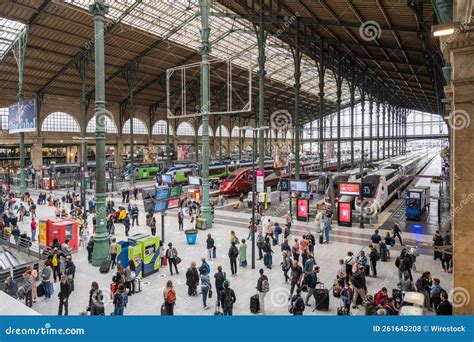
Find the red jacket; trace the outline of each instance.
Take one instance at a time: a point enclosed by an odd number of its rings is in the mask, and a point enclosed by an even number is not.
[[[388,295],[383,293],[381,289],[380,292],[379,290],[375,296],[375,305],[379,305],[381,300],[385,300],[384,299],[388,301]]]

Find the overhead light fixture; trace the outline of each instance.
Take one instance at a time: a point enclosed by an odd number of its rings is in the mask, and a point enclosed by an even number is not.
[[[458,33],[469,31],[470,27],[470,23],[468,22],[454,22],[450,23],[446,23],[432,26],[431,29],[432,35],[435,37],[439,37],[448,36],[453,34],[456,32],[460,32]]]

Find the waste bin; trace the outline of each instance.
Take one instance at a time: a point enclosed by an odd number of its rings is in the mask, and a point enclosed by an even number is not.
[[[205,218],[199,217],[197,219],[196,225],[196,229],[204,230],[208,228],[207,226],[207,222]]]
[[[196,229],[187,229],[189,230],[185,230],[185,232],[186,240],[189,245],[193,245],[196,244],[198,232]]]

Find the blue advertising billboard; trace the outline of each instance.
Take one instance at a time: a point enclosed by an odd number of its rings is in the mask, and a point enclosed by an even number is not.
[[[10,134],[22,132],[35,132],[37,123],[36,120],[36,100],[32,99],[19,102],[14,104],[9,107],[8,126]]]
[[[156,189],[155,199],[158,201],[160,200],[167,199],[170,197],[170,189],[167,187],[162,187],[164,188],[160,188]]]

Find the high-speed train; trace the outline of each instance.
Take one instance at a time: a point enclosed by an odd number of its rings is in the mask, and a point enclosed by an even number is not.
[[[392,199],[396,196],[398,191],[406,186],[410,180],[402,176],[417,175],[434,157],[436,152],[430,151],[425,152],[420,152],[394,161],[388,166],[372,173],[363,178],[362,184],[370,184],[371,194],[365,197],[363,202],[361,198],[357,198],[355,202],[355,209],[360,211],[362,205],[365,214],[372,214],[376,211],[380,212],[384,208],[389,204]]]

